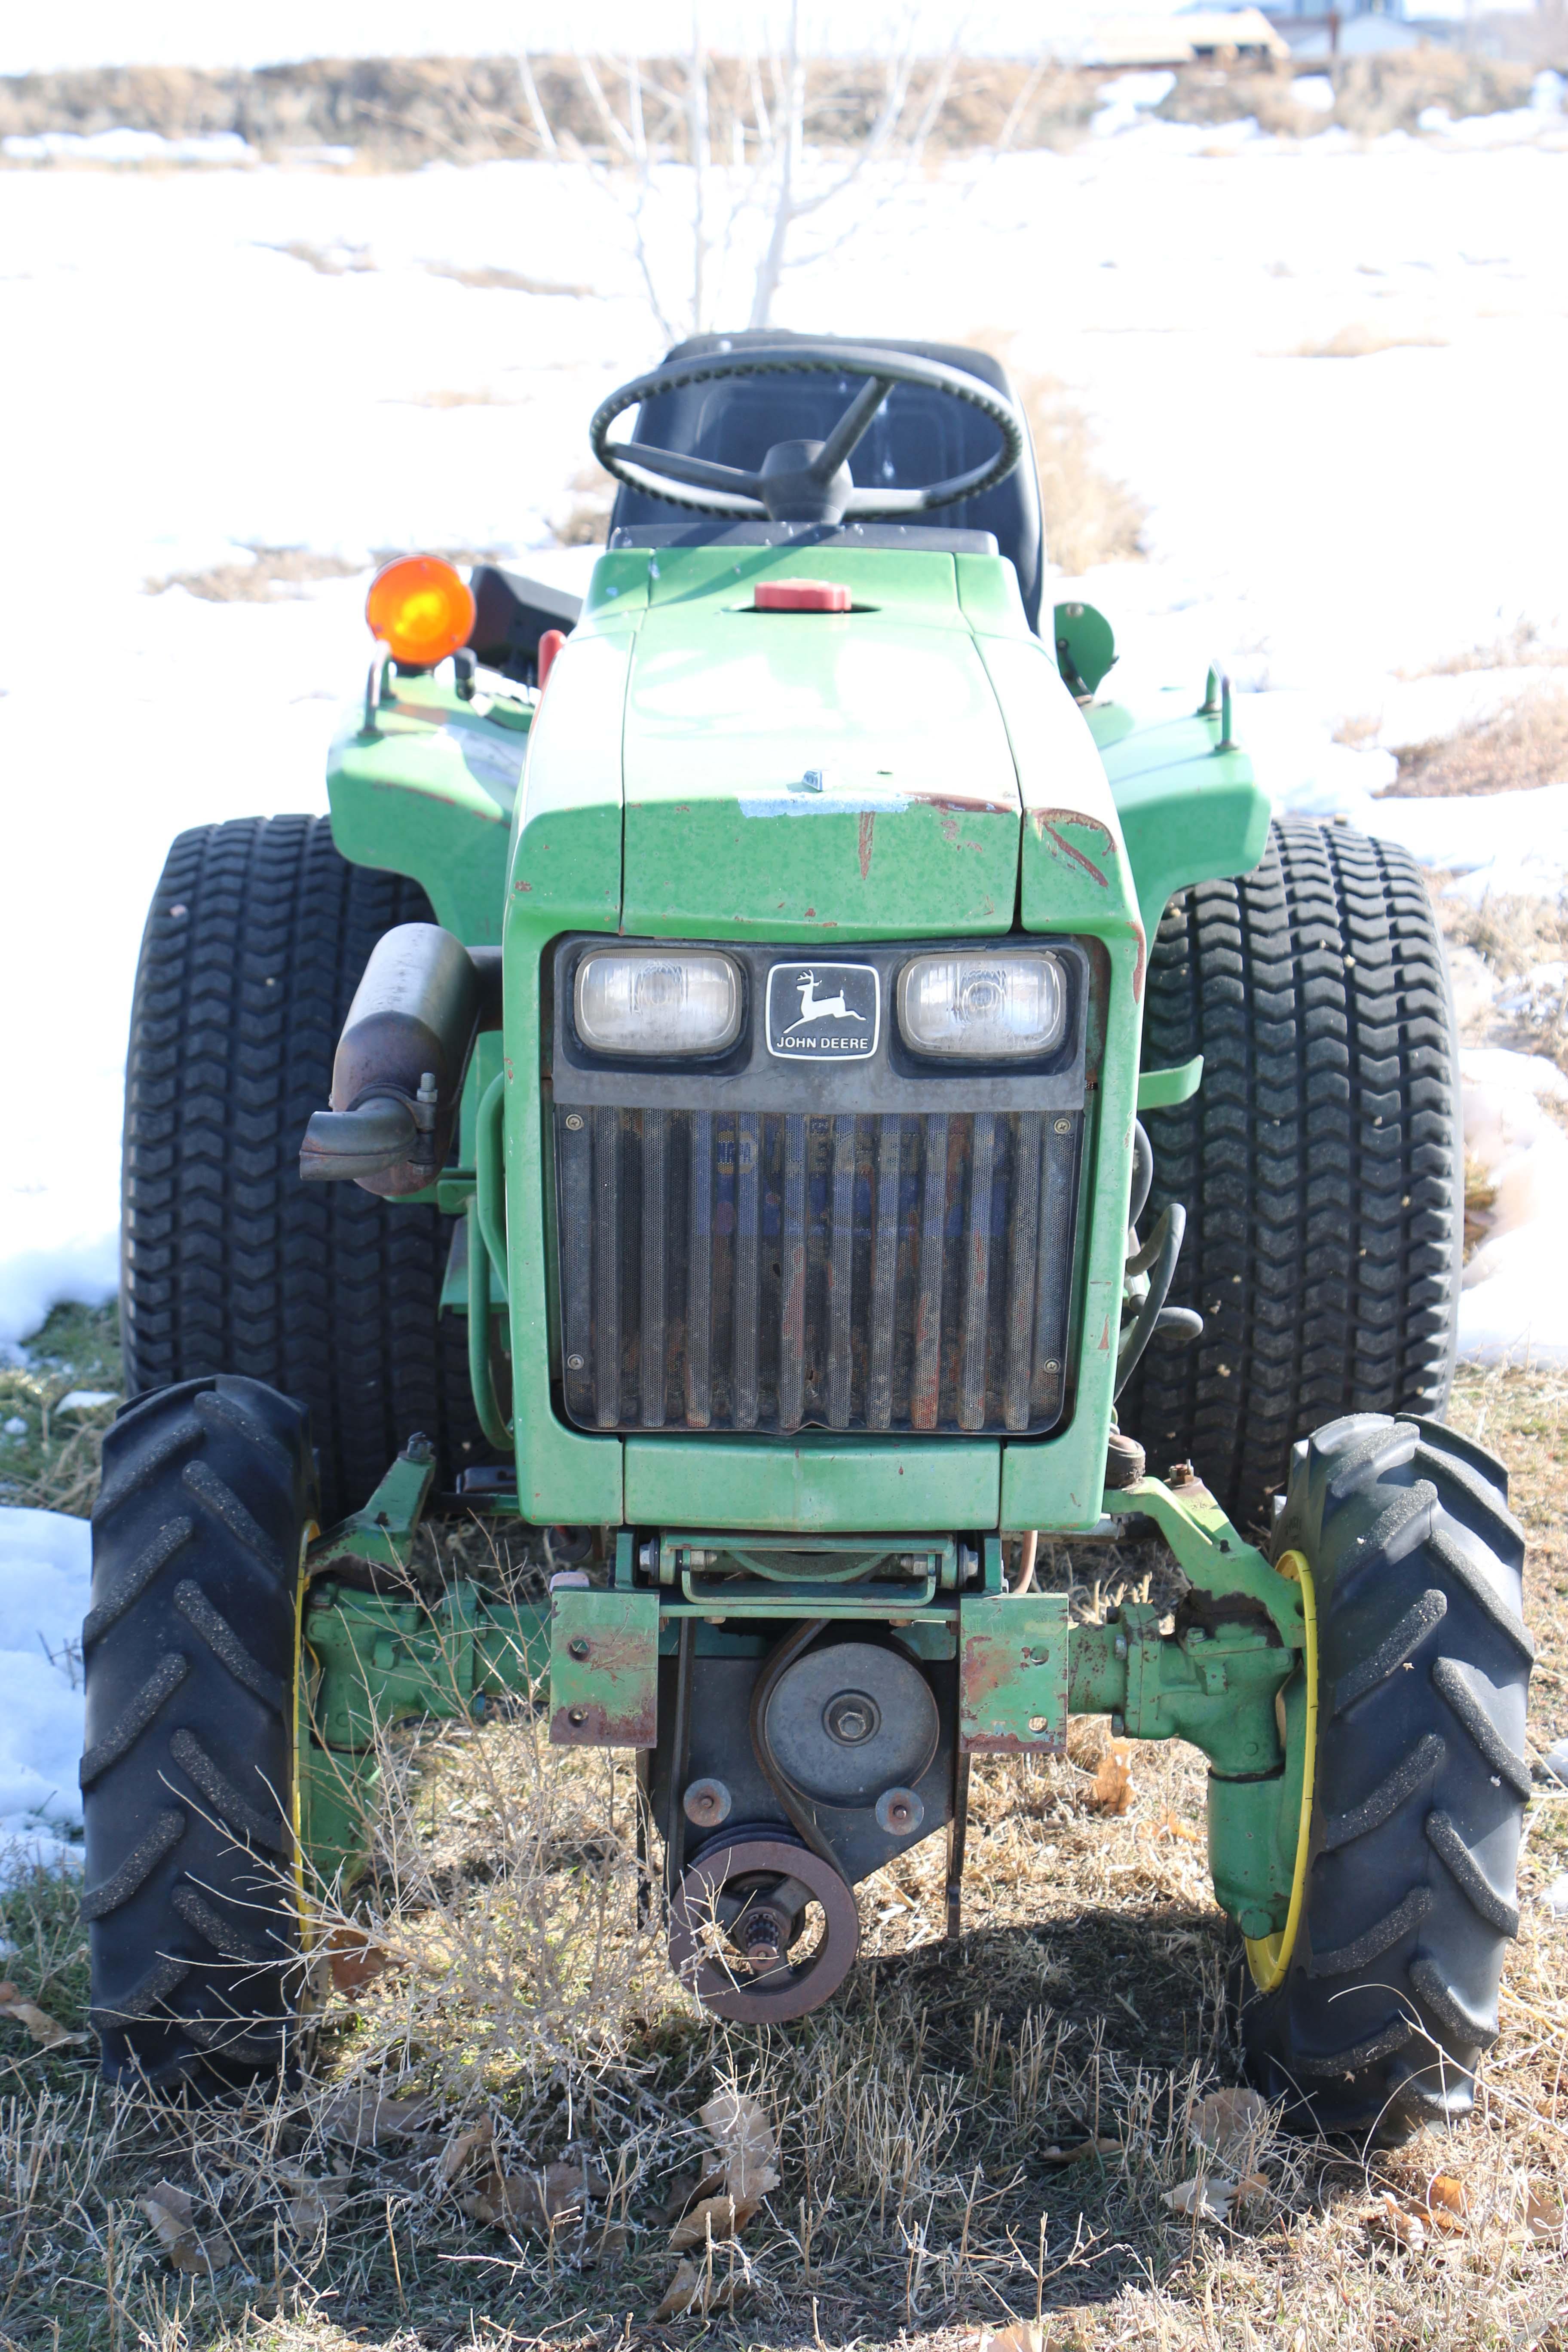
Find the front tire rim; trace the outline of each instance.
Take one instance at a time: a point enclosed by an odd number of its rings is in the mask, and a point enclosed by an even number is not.
[[[1248,1966],[1258,1991],[1271,1994],[1285,1979],[1293,1954],[1305,1902],[1309,1864],[1310,1822],[1314,1799],[1319,1705],[1318,1644],[1315,1592],[1310,1564],[1300,1550],[1288,1550],[1276,1564],[1277,1573],[1300,1585],[1302,1601],[1306,1696],[1301,1787],[1295,1859],[1287,1919],[1282,1929],[1261,1938],[1244,1937]]]

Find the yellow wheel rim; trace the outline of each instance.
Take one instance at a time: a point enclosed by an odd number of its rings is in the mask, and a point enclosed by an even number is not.
[[[1300,1585],[1302,1600],[1306,1700],[1301,1786],[1295,1861],[1288,1914],[1283,1929],[1262,1938],[1245,1938],[1247,1961],[1255,1984],[1261,1992],[1271,1992],[1283,1982],[1289,1969],[1300,1927],[1307,1883],[1310,1822],[1314,1792],[1319,1707],[1318,1644],[1314,1586],[1309,1563],[1302,1553],[1291,1549],[1276,1563],[1278,1573]]]
[[[292,1719],[291,1723],[293,1764],[290,1807],[293,1839],[293,1870],[301,1949],[308,1956],[314,1940],[310,1911],[306,1899],[304,1846],[302,1833],[302,1755],[301,1672],[304,1650],[302,1628],[308,1580],[306,1564],[310,1547],[321,1531],[318,1522],[308,1520],[301,1536],[299,1573],[297,1577],[294,1618]]]

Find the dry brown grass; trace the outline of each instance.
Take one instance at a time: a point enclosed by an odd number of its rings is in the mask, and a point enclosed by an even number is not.
[[[1265,132],[1306,138],[1333,124],[1363,137],[1378,137],[1397,129],[1416,132],[1420,114],[1428,105],[1444,104],[1456,119],[1523,106],[1528,100],[1532,69],[1529,65],[1464,54],[1453,48],[1423,46],[1419,50],[1339,60],[1331,69],[1324,61],[1196,66],[1180,71],[1175,87],[1156,111],[1167,119],[1193,123],[1218,123],[1253,116]],[[1301,106],[1293,95],[1297,77],[1332,71],[1335,104],[1329,111]]]
[[[146,593],[156,594],[176,586],[206,602],[268,602],[301,594],[310,584],[323,580],[353,576],[364,569],[363,563],[297,547],[255,546],[251,550],[254,562],[222,564],[196,572],[177,572],[147,581]]]
[[[579,470],[571,482],[571,495],[552,526],[558,544],[570,546],[605,545],[610,518],[617,486],[614,478],[595,463],[590,463]]]
[[[749,2347],[973,2347],[979,2327],[1044,2314],[1050,2341],[1100,2347],[1511,2346],[1563,2344],[1563,2238],[1546,2227],[1568,2172],[1563,2066],[1568,2032],[1568,1927],[1542,1909],[1539,1891],[1568,1865],[1568,1796],[1534,1802],[1521,1878],[1524,1916],[1475,2125],[1363,2166],[1350,2151],[1262,2134],[1254,2157],[1269,2187],[1229,2226],[1176,2217],[1162,2195],[1201,2165],[1190,2129],[1195,2096],[1237,2074],[1223,1988],[1233,1939],[1211,1902],[1203,1845],[1204,1767],[1190,1749],[1137,1747],[1129,1811],[1108,1817],[1092,1803],[1103,1727],[1075,1724],[1068,1759],[977,1769],[963,1940],[940,1943],[942,1841],[929,1841],[864,1885],[864,1956],[837,2000],[789,2029],[732,2028],[694,2013],[637,1921],[630,1760],[551,1750],[538,1718],[522,1712],[488,1727],[402,1736],[385,1748],[374,1869],[352,1923],[386,1957],[383,1972],[330,1996],[304,2084],[240,2107],[190,2113],[120,2105],[93,2085],[91,2047],[44,2053],[0,2023],[0,2335],[17,2346],[157,2352],[262,2342],[279,2352],[337,2352],[341,2346],[649,2346],[689,2338],[649,2320],[673,2268],[665,2220],[704,2155],[697,2109],[725,2083],[761,2096],[780,2133],[784,2179],[734,2245],[711,2257],[738,2303],[700,2326],[718,2342]],[[1529,1601],[1540,1644],[1531,1751],[1568,1731],[1568,1475],[1560,1434],[1568,1383],[1557,1374],[1462,1371],[1451,1417],[1509,1457],[1531,1547]],[[84,1950],[68,1886],[47,1874],[3,1898],[13,1979],[69,2027],[81,2021]],[[460,2135],[487,2117],[503,2169],[582,2166],[591,2186],[547,2231],[470,2219]],[[1160,1547],[1058,1544],[1041,1568],[1089,1616],[1121,1591],[1170,1598],[1173,1573]],[[193,2273],[170,2270],[139,2199],[162,2178],[190,2190],[206,2254]],[[1400,2243],[1380,2197],[1418,2202],[1438,2172],[1463,2179],[1463,2225]],[[425,2103],[367,2126],[381,2092]],[[1047,2152],[1088,2140],[1110,2145],[1066,2164]]]
[[[1045,373],[1015,368],[1012,358],[1015,338],[1009,331],[994,328],[970,330],[963,341],[990,352],[1008,367],[1015,393],[1027,423],[1039,476],[1046,555],[1069,577],[1079,576],[1100,563],[1138,559],[1145,552],[1143,535],[1148,511],[1133,489],[1107,472],[1100,461],[1094,431],[1060,381]]]
[[[1398,672],[1402,677],[1412,678],[1432,676],[1450,676],[1500,668],[1568,667],[1568,646],[1542,639],[1538,624],[1522,619],[1497,638],[1462,650],[1425,666]]]
[[[1531,788],[1568,780],[1568,687],[1544,686],[1526,694],[1493,717],[1474,722],[1439,739],[1399,751],[1399,774],[1390,791],[1403,796],[1482,794]]]
[[[1356,359],[1398,349],[1447,347],[1448,338],[1428,331],[1387,329],[1368,321],[1352,321],[1324,339],[1307,340],[1281,356],[1312,359]]]
[[[1439,918],[1450,948],[1468,949],[1481,959],[1497,993],[1462,1026],[1463,1044],[1500,1046],[1546,1056],[1568,1074],[1568,992],[1558,975],[1542,972],[1542,967],[1568,963],[1568,896],[1553,901],[1542,897],[1488,896],[1478,907],[1456,897],[1437,896]],[[1563,1118],[1567,1108],[1551,1096],[1542,1098],[1548,1114]],[[1471,1199],[1467,1190],[1467,1206],[1479,1213],[1489,1203]]]

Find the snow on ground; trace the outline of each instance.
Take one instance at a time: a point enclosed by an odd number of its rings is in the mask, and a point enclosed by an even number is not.
[[[1549,1101],[1568,1105],[1568,1077],[1544,1057],[1496,1048],[1471,1048],[1460,1055],[1466,1153],[1484,1170],[1494,1196],[1487,1234],[1466,1266],[1458,1318],[1461,1355],[1482,1361],[1538,1361],[1568,1360],[1568,1265],[1562,1248],[1563,1215],[1568,1202],[1568,1134],[1545,1107]]]
[[[41,1511],[0,1508],[0,1678],[5,1696],[0,1710],[0,1872],[20,1854],[69,1855],[68,1829],[82,1819],[77,1770],[83,1739],[79,1634],[89,1599],[90,1531],[87,1521]]]
[[[142,915],[171,836],[209,818],[323,807],[322,757],[337,702],[363,677],[363,577],[327,578],[270,601],[215,603],[147,583],[244,561],[248,546],[300,546],[364,567],[379,549],[498,550],[560,577],[581,576],[584,554],[549,549],[599,395],[654,356],[664,340],[642,294],[625,213],[589,176],[537,163],[395,174],[247,168],[0,170],[0,341],[14,356],[0,399],[13,452],[0,606],[0,772],[6,780],[7,910],[0,944],[11,1100],[26,1108],[26,1142],[0,1187],[0,1343],[21,1338],[55,1297],[112,1289],[121,1057]],[[1465,877],[1464,888],[1557,888],[1568,866],[1568,782],[1486,803],[1379,801],[1397,745],[1506,700],[1521,673],[1419,674],[1531,626],[1546,643],[1567,640],[1568,472],[1554,463],[1568,343],[1568,250],[1558,233],[1568,177],[1568,125],[1544,102],[1489,136],[1282,141],[1151,121],[1147,91],[1122,91],[1113,123],[1073,152],[961,163],[877,195],[852,243],[786,280],[781,321],[858,332],[1015,331],[1018,362],[1064,379],[1095,418],[1107,460],[1150,501],[1150,562],[1106,568],[1083,584],[1116,621],[1127,699],[1193,694],[1211,656],[1223,656],[1238,688],[1238,722],[1279,803],[1372,824]],[[647,223],[656,267],[672,299],[687,279],[683,192],[672,189]],[[1365,356],[1312,357],[1352,329]],[[1361,750],[1331,739],[1343,719],[1363,721]],[[732,271],[725,315],[743,315],[744,285]]]

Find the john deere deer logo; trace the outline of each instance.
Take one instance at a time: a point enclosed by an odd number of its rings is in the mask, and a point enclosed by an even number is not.
[[[865,1026],[864,1016],[847,1008],[842,987],[837,995],[819,999],[816,993],[816,973],[808,970],[801,973],[795,983],[801,1001],[801,1017],[780,1034],[787,1035],[811,1023],[826,1019],[855,1021]]]
[[[879,1026],[879,986],[878,971],[869,965],[841,963],[810,965],[784,963],[773,965],[767,978],[767,1040],[770,1052],[781,1058],[862,1057],[876,1053]],[[798,1000],[798,1013],[788,1005],[791,993]]]

